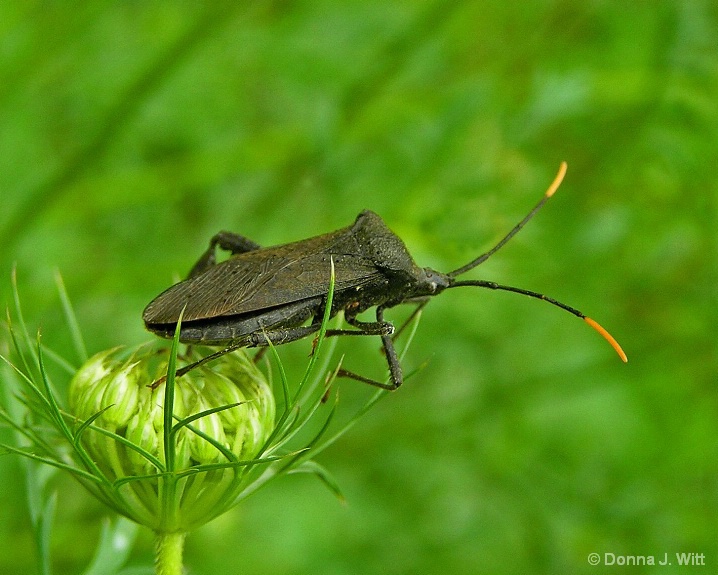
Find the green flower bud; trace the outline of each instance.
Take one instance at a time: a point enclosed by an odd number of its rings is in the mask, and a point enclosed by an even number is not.
[[[126,363],[116,374],[108,374],[113,376],[104,389],[101,402],[101,408],[105,410],[102,416],[104,421],[117,427],[123,427],[137,413],[139,397],[138,378],[141,374],[135,368],[139,362]]]
[[[192,459],[201,463],[212,463],[220,459],[220,453],[216,447],[202,437],[196,434],[192,434],[189,438],[189,442]],[[219,413],[213,413],[196,420],[195,428],[228,448],[227,439]],[[203,400],[198,405],[198,411],[204,411],[210,407]]]
[[[160,439],[157,434],[151,419],[149,421],[138,412],[128,421],[125,437],[131,442],[144,450],[152,454],[158,453],[160,449]],[[128,450],[128,457],[133,469],[140,471],[145,474],[149,474],[153,471],[153,467],[149,460],[134,450]]]
[[[69,401],[71,405],[81,406],[87,410],[83,413],[76,413],[79,417],[86,418],[97,412],[101,409],[102,390],[95,385],[95,382],[99,381],[106,377],[110,372],[109,362],[108,357],[116,352],[118,348],[103,351],[97,354],[87,361],[78,371],[75,375],[69,393]]]
[[[242,351],[223,356],[211,364],[197,367],[174,382],[173,430],[165,430],[164,410],[166,383],[152,386],[167,371],[168,351],[158,352],[140,348],[127,360],[120,359],[118,350],[109,350],[96,355],[80,368],[70,384],[70,409],[81,422],[103,412],[83,434],[81,443],[94,463],[110,483],[121,487],[106,494],[127,516],[158,531],[188,530],[213,518],[225,496],[231,500],[235,493],[237,485],[249,467],[234,463],[214,443],[231,452],[238,462],[246,462],[257,457],[273,430],[275,413],[274,396],[263,375]],[[174,467],[168,470],[165,449],[168,444],[172,447]],[[228,405],[232,407],[203,415],[182,425],[183,419]],[[174,493],[174,498],[167,498],[166,492]],[[205,470],[202,465],[214,464]]]

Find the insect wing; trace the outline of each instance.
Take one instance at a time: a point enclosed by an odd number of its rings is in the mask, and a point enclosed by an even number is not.
[[[326,294],[329,285],[330,257],[335,261],[335,289],[339,291],[352,287],[358,287],[376,280],[380,275],[372,261],[362,255],[360,247],[348,228],[333,233],[289,244],[256,250],[234,256],[194,278],[176,284],[155,298],[144,311],[143,318],[147,324],[175,323],[184,308],[184,322],[250,313]]]

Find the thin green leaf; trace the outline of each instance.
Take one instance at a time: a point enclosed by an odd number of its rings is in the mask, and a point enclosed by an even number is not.
[[[72,442],[72,433],[67,424],[62,416],[60,408],[46,371],[43,356],[40,339],[40,334],[38,331],[37,342],[37,360],[44,389],[44,394],[50,407],[50,414],[53,418],[57,426],[68,441]]]
[[[48,430],[34,426],[28,426],[22,425],[14,420],[8,413],[0,408],[0,418],[19,435],[26,438],[30,444],[35,446],[48,455],[55,455],[55,450],[44,438],[51,436],[52,429],[48,434]]]
[[[57,365],[64,370],[67,374],[71,376],[75,374],[78,368],[55,351],[44,345],[43,344],[42,348],[45,355],[49,358]]]
[[[313,446],[312,457],[314,457],[333,444],[351,429],[373,406],[390,393],[386,390],[378,389],[366,402],[344,425],[319,445]],[[404,348],[399,356],[401,362],[408,349],[416,333],[421,315],[420,311],[414,319]],[[422,368],[423,364],[408,374],[404,379],[407,380]]]
[[[17,282],[17,269],[14,265],[11,274],[11,280],[13,297],[15,308],[15,312],[18,319],[18,323],[25,343],[24,347],[28,352],[32,354],[33,346],[33,340],[30,336],[24,318],[21,307],[18,287]],[[16,337],[14,331],[11,326],[10,331],[14,345],[26,368],[26,372],[29,374],[32,372],[22,347]],[[8,313],[8,325],[12,326],[10,319],[9,310]],[[33,360],[37,359],[33,357]]]
[[[70,472],[83,478],[91,481],[95,483],[101,483],[101,480],[97,477],[79,468],[61,461],[46,457],[40,456],[32,452],[3,443],[0,443],[0,447],[7,450],[8,452],[24,456],[34,461],[42,463],[58,469],[62,469]]]
[[[330,281],[327,299],[316,344],[303,377],[299,384],[293,397],[289,399],[290,395],[287,378],[281,361],[275,347],[270,344],[270,349],[278,366],[284,397],[284,409],[281,415],[275,423],[275,429],[267,441],[267,445],[284,444],[304,422],[308,420],[308,417],[300,417],[300,411],[298,405],[306,402],[311,403],[309,400],[316,385],[316,381],[309,387],[307,383],[318,360],[327,329],[331,316],[331,308],[334,294],[335,278],[333,259],[330,258]],[[293,421],[287,421],[293,413]]]
[[[241,460],[203,464],[185,471],[179,472],[175,475],[179,478],[198,473],[218,470],[253,466],[272,463],[294,456],[305,450],[299,450],[287,454],[257,458],[249,460]]]
[[[283,412],[275,425],[276,430],[277,429],[281,428],[293,407],[293,402],[291,398],[288,381],[284,367],[275,346],[268,340],[268,346],[275,362],[277,366],[282,387],[284,406]]]
[[[139,475],[127,476],[116,479],[112,484],[115,489],[125,484],[136,482],[151,480],[152,481],[156,481],[159,479],[177,478],[175,472],[162,472]]]
[[[310,460],[303,462],[289,471],[288,470],[288,475],[295,474],[301,474],[306,473],[314,475],[344,504],[346,500],[340,488],[338,483],[330,472],[326,468],[315,461]]]
[[[26,371],[23,371],[7,359],[3,357],[3,360],[9,365],[28,382],[32,382],[32,369],[26,355],[26,353],[18,338],[16,331],[11,323],[11,319],[9,314],[9,310],[7,310],[8,315],[7,318],[9,331],[15,352],[21,360]]]
[[[82,423],[75,433],[74,437],[73,444],[76,449],[80,444],[81,439],[85,431],[105,412],[113,407],[112,405],[108,405],[108,406],[104,408],[90,417]]]
[[[40,572],[44,575],[51,575],[51,538],[52,530],[57,504],[57,493],[53,492],[47,498],[39,516],[35,518],[35,535],[40,565]]]
[[[315,414],[321,407],[325,405],[318,397],[312,402],[308,402],[310,407],[306,412],[300,413],[298,409],[294,419],[288,426],[283,436],[277,443],[275,447],[280,447],[289,442],[301,431],[303,427],[309,420],[313,418]],[[328,386],[335,379],[336,375],[341,367],[342,361],[341,359],[330,377],[327,384]],[[328,387],[322,391],[322,397],[328,388]],[[324,422],[323,429],[327,426],[327,421]],[[330,418],[334,415],[330,412],[329,416]]]
[[[282,427],[280,428],[279,424],[275,424],[275,429],[263,448],[262,451],[268,450],[270,449],[274,451],[280,448],[290,440],[295,435],[298,428],[297,422],[299,421],[300,413],[300,408],[297,406],[292,412],[289,418],[282,423]]]
[[[324,311],[321,324],[314,348],[303,377],[298,387],[296,396],[300,395],[310,376],[318,359],[322,344],[325,338],[328,323],[331,317],[332,306],[333,302],[335,283],[335,271],[333,257],[330,257],[330,278]]]
[[[144,566],[134,566],[123,569],[116,574],[119,575],[154,575],[155,571],[154,567]]]
[[[118,434],[98,426],[90,425],[89,429],[111,438],[139,454],[160,471],[166,471],[165,466],[160,460],[144,449]]]
[[[172,342],[166,375],[163,419],[164,417],[163,437],[166,469],[171,472],[174,471],[176,454],[173,427],[174,397],[175,389],[176,367],[177,358],[182,321],[184,313],[184,307],[179,316]]]
[[[99,542],[92,561],[82,575],[106,575],[117,572],[126,563],[139,530],[139,525],[123,517],[120,517],[112,521],[105,519],[103,523]]]
[[[180,479],[201,473],[205,473],[216,470],[244,467],[266,463],[272,463],[285,458],[296,455],[297,451],[279,456],[271,456],[248,460],[239,460],[232,462],[225,462],[208,464],[204,464],[178,472],[170,472],[166,471],[157,473],[129,476],[119,478],[112,483],[112,486],[116,488],[128,483],[150,480],[155,481],[159,479]]]
[[[236,455],[232,451],[222,444],[215,439],[208,435],[191,425],[187,425],[187,428],[200,437],[209,443],[219,451],[231,462],[236,462],[237,460]]]
[[[175,416],[178,421],[173,427],[173,431],[176,433],[181,428],[187,426],[193,422],[206,416],[233,408],[248,402],[244,402],[238,402],[208,409],[189,416],[183,419],[179,420],[179,418]]]
[[[290,465],[291,465],[302,460],[306,460],[310,457],[315,457],[314,447],[318,445],[320,440],[328,430],[333,420],[336,412],[337,401],[335,401],[323,424],[314,437],[307,445],[307,451],[303,454],[296,456]]]
[[[31,390],[36,398],[47,412],[48,413],[52,413],[52,408],[51,404],[45,396],[42,391],[34,382],[29,375],[22,371],[4,356],[0,355],[0,359],[8,365],[22,380],[27,387],[27,388]]]
[[[75,312],[69,298],[60,272],[56,268],[55,273],[55,279],[60,299],[75,349],[81,363],[85,363],[88,358],[86,348],[77,319]]]

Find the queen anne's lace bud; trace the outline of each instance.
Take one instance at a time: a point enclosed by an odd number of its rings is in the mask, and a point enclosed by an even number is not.
[[[140,391],[138,385],[138,379],[141,375],[137,369],[138,361],[124,364],[117,373],[110,372],[111,379],[104,388],[101,401],[101,408],[105,410],[102,415],[103,420],[109,424],[120,428],[126,426],[128,422],[137,412],[139,407],[138,403]]]
[[[174,453],[174,472],[178,477],[172,489],[177,492],[172,504],[161,494],[166,488],[164,409],[166,384],[151,386],[167,369],[168,353],[141,349],[126,360],[118,358],[118,350],[109,350],[94,356],[77,372],[70,385],[70,409],[81,422],[101,414],[83,434],[82,442],[91,458],[109,481],[121,485],[121,497],[114,502],[128,516],[155,529],[166,531],[190,529],[211,519],[224,495],[231,497],[237,483],[247,468],[241,465],[233,466],[228,458],[213,442],[222,446],[236,457],[236,461],[248,461],[257,457],[273,430],[275,411],[274,396],[263,375],[249,358],[240,352],[225,355],[210,366],[199,366],[174,382],[174,425],[198,413],[229,405],[234,407],[206,414],[187,425],[180,425],[171,436]],[[220,464],[220,468],[202,469],[204,464]],[[201,506],[209,501],[213,502],[204,514]],[[187,473],[195,468],[199,473]]]

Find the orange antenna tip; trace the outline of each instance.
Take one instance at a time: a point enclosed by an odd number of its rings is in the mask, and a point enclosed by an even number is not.
[[[599,324],[594,320],[588,317],[582,317],[587,323],[604,337],[613,348],[622,360],[623,362],[627,362],[628,360],[627,356],[613,336]]]
[[[567,164],[564,160],[560,165],[558,173],[549,187],[546,192],[545,195],[546,198],[550,198],[557,190],[561,184],[567,170]]]

